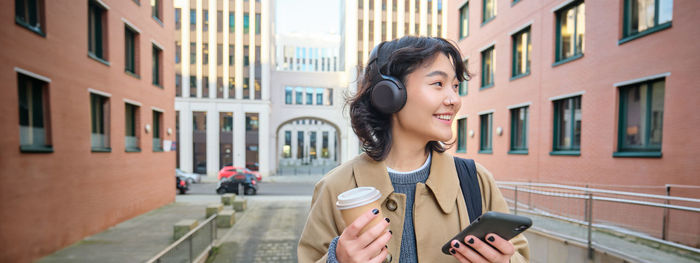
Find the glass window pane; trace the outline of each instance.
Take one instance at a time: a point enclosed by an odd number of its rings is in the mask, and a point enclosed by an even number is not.
[[[579,149],[580,147],[581,133],[581,98],[580,96],[573,99],[574,120],[573,125],[573,136],[572,149]]]
[[[646,84],[641,86],[638,86],[627,89],[625,96],[627,109],[625,119],[626,119],[624,144],[627,146],[643,146],[643,139],[645,135],[646,127],[645,128],[646,110],[646,104],[645,106],[647,90]]]
[[[566,99],[559,102],[557,107],[558,115],[558,147],[561,148],[569,148],[571,145],[571,104],[570,99]]]
[[[574,44],[574,16],[575,12],[574,9],[567,9],[562,15],[560,21],[560,31],[561,37],[560,48],[561,50],[560,55],[560,59],[564,59],[573,56],[574,52],[573,44]]]
[[[632,7],[632,12],[637,14],[633,15],[633,19],[634,17],[632,32],[640,32],[645,30],[654,26],[655,14],[655,0],[633,0]]]
[[[575,53],[579,54],[584,52],[584,48],[585,30],[585,3],[581,3],[576,9],[576,14],[577,12],[576,19],[577,19],[576,26],[576,46]]]
[[[662,141],[663,121],[664,105],[664,101],[665,83],[662,79],[662,81],[653,82],[652,87],[651,111],[650,129],[649,140],[649,146],[655,146],[660,147]]]
[[[673,4],[673,0],[658,0],[659,2],[659,14],[658,23],[661,24],[668,22],[670,22],[672,19]]]
[[[460,37],[462,37],[462,38],[467,36],[469,32],[469,8],[468,4],[465,4],[460,10]]]

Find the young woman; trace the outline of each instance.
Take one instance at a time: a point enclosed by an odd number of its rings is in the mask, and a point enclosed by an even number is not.
[[[486,242],[469,235],[463,240],[452,240],[451,256],[442,253],[441,246],[470,224],[467,210],[452,155],[445,153],[446,142],[452,139],[452,123],[462,104],[457,94],[457,87],[468,75],[457,48],[443,38],[421,37],[404,37],[390,42],[383,42],[373,50],[359,83],[358,92],[349,100],[352,128],[361,141],[365,152],[328,173],[315,187],[310,213],[298,247],[298,262],[527,262],[529,257],[527,242],[521,234],[508,241],[494,234],[487,235]],[[379,213],[375,210],[368,211],[353,222],[344,222],[335,204],[338,194],[358,186],[373,186],[381,192],[380,205],[385,220],[360,235],[359,231]],[[477,173],[481,190],[483,211],[510,212],[489,171],[477,163]],[[394,91],[387,93],[387,85],[395,85]]]

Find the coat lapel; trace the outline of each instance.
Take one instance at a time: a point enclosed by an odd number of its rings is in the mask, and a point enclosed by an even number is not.
[[[357,157],[353,165],[353,172],[358,187],[365,186],[370,186],[374,187],[380,191],[382,195],[380,199],[380,204],[383,204],[385,200],[394,190],[384,162],[382,161],[378,162],[374,160],[365,153],[363,153]]]

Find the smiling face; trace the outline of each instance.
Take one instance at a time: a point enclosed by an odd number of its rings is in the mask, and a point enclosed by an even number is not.
[[[405,106],[392,117],[393,127],[395,136],[408,136],[425,142],[432,141],[439,141],[446,142],[452,138],[452,131],[451,126],[455,116],[462,104],[457,93],[459,82],[456,76],[456,72],[451,60],[444,54],[440,52],[406,76],[404,82],[407,93],[407,100]]]

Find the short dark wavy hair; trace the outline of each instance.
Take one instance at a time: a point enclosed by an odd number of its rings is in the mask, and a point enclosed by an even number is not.
[[[470,79],[470,75],[467,71],[459,51],[455,45],[445,39],[436,37],[424,37],[406,36],[399,39],[384,42],[377,60],[373,63],[369,62],[364,69],[357,69],[362,74],[358,79],[358,88],[356,93],[348,99],[346,105],[350,106],[350,115],[352,128],[362,143],[362,149],[372,158],[377,161],[385,160],[392,146],[392,132],[391,114],[384,114],[372,106],[370,96],[373,85],[378,81],[377,66],[382,74],[392,76],[405,83],[406,77],[420,66],[431,61],[438,52],[442,53],[452,60],[457,78],[461,81]],[[426,152],[433,150],[439,152],[444,152],[452,143],[429,141],[425,148]]]

